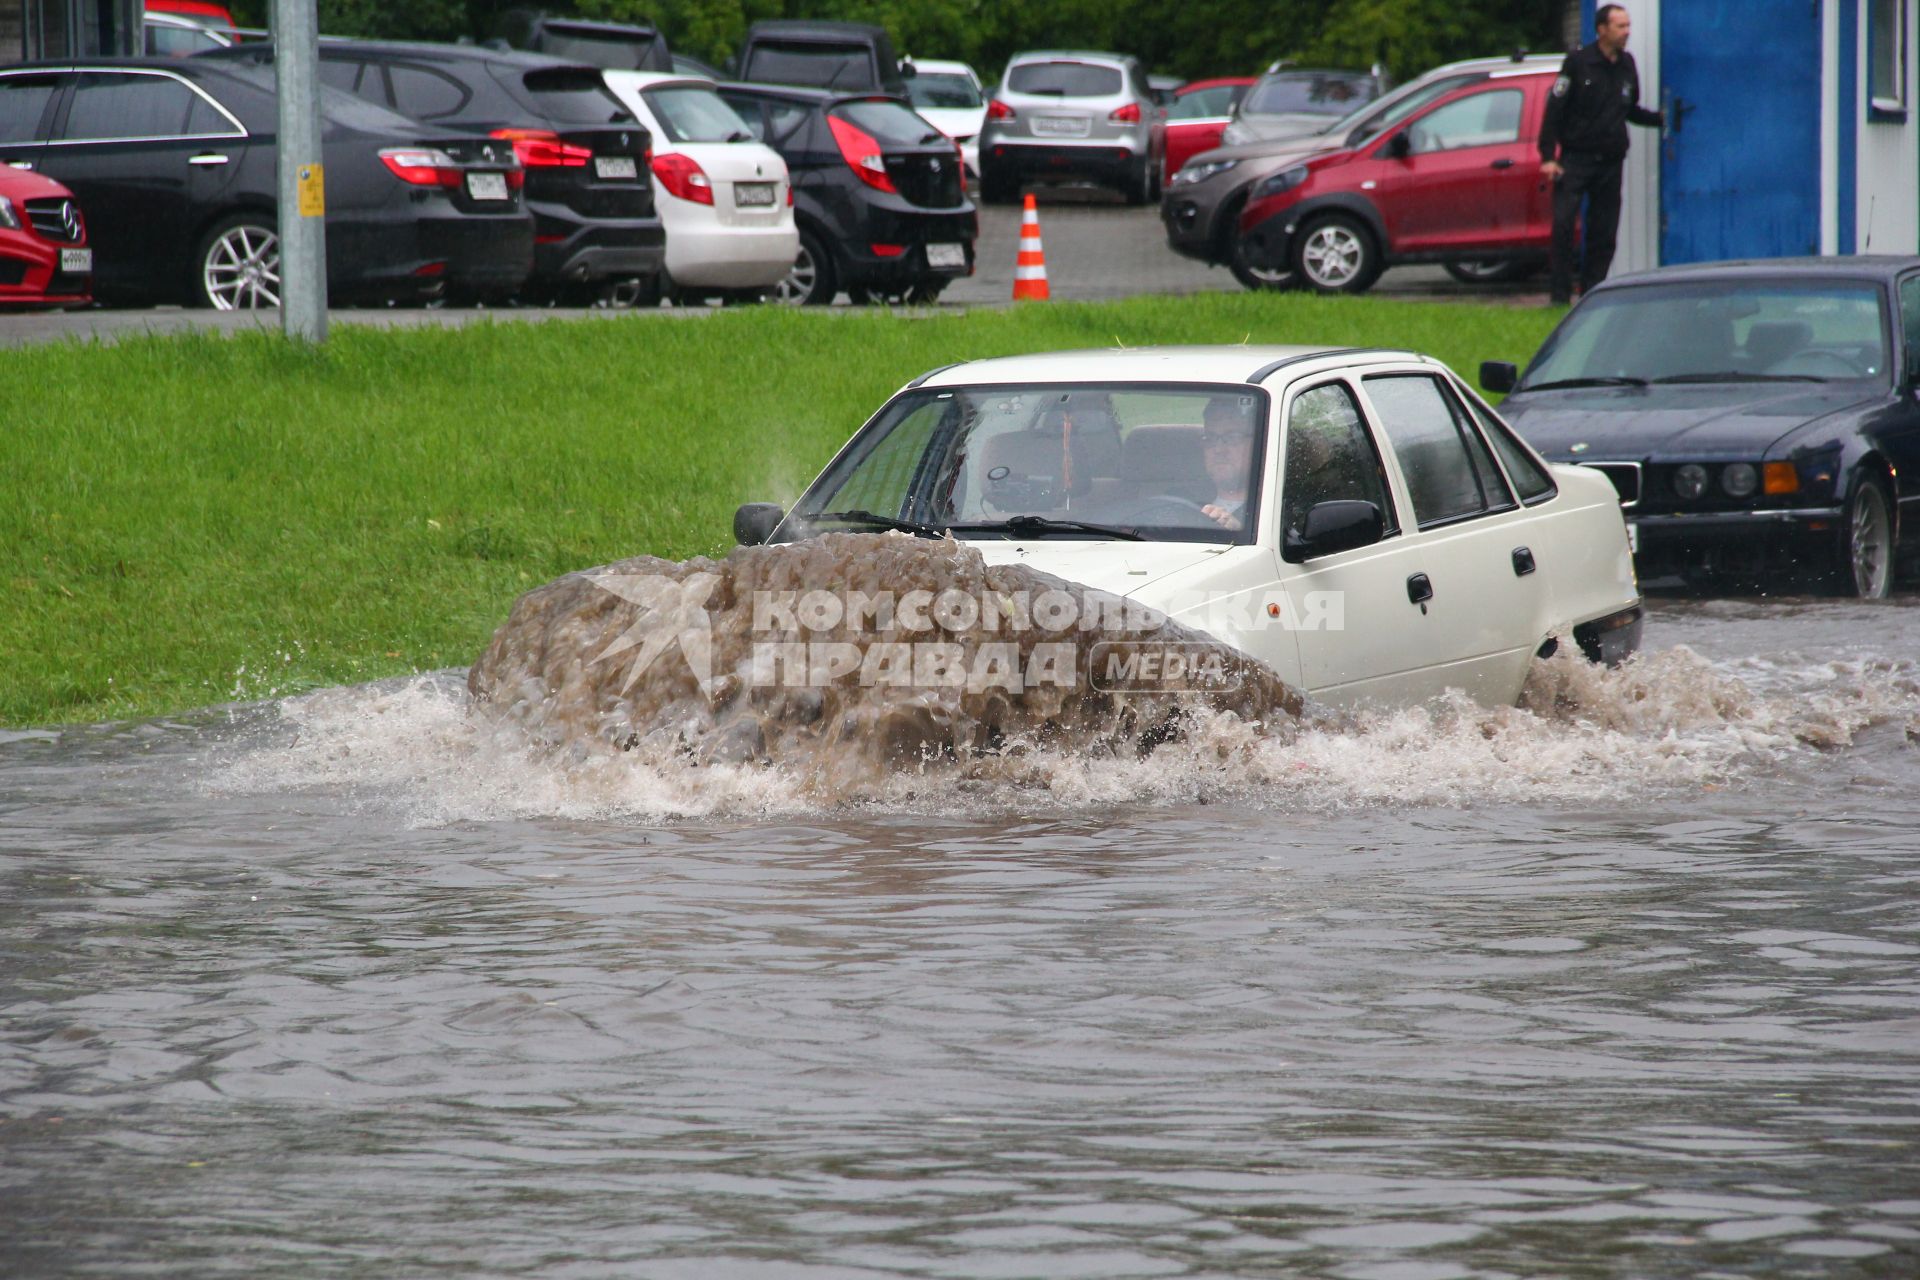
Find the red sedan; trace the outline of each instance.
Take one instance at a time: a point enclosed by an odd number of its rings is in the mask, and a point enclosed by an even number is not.
[[[81,306],[91,302],[92,256],[79,206],[67,188],[40,175],[0,164],[0,305]]]
[[[1223,77],[1194,81],[1184,85],[1178,91],[1166,118],[1163,186],[1193,155],[1217,147],[1233,108],[1258,77]]]

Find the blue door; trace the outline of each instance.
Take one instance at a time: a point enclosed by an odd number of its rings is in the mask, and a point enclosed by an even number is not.
[[[1807,0],[1671,0],[1661,8],[1660,45],[1662,98],[1668,116],[1661,143],[1661,262],[1670,264],[1738,258],[1793,256],[1818,253],[1820,184],[1819,139],[1821,58],[1818,5]]]

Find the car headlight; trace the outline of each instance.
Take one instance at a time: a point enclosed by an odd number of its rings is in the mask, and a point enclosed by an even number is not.
[[[1697,499],[1704,493],[1708,482],[1707,470],[1699,464],[1687,464],[1680,467],[1674,474],[1673,485],[1676,494],[1683,499]]]
[[[21,223],[11,201],[5,197],[0,197],[0,228],[13,229],[20,229]]]
[[[1734,463],[1724,468],[1721,473],[1720,482],[1723,491],[1729,496],[1737,499],[1751,496],[1758,487],[1758,472],[1753,465],[1745,463]]]
[[[1304,183],[1309,177],[1309,169],[1303,164],[1270,176],[1259,183],[1251,195],[1256,199],[1280,194],[1297,187]]]
[[[1239,162],[1236,158],[1199,164],[1188,164],[1175,173],[1170,184],[1176,186],[1198,184],[1216,175],[1234,169]]]

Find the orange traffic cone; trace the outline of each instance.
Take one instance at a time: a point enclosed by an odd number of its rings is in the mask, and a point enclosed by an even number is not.
[[[1048,300],[1050,296],[1036,205],[1034,195],[1028,194],[1025,198],[1015,277],[1012,296],[1014,300]]]

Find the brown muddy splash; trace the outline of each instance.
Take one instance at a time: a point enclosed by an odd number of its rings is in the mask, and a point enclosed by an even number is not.
[[[519,726],[538,748],[576,755],[622,750],[656,761],[769,764],[839,792],[859,777],[935,761],[1004,760],[1035,749],[1127,757],[1177,736],[1189,716],[1225,712],[1254,727],[1290,725],[1302,712],[1302,698],[1263,664],[1204,635],[1114,597],[1019,565],[988,565],[970,545],[887,534],[829,534],[800,544],[737,548],[724,559],[672,562],[646,556],[570,575],[523,595],[467,678],[480,714]],[[935,624],[906,617],[791,615],[791,603],[812,591],[839,598],[905,600],[912,592],[999,603],[971,620],[949,614]],[[1117,647],[1122,652],[1178,651],[1209,678],[1113,692],[1097,686],[1094,666]],[[938,645],[970,678],[951,684],[926,671],[907,684],[873,680],[890,652],[881,646],[908,646],[917,656]],[[1064,591],[1100,626],[1049,630],[1016,603],[1036,601]],[[769,663],[770,647],[802,644],[837,660],[801,681],[793,664]],[[1052,679],[1029,677],[1051,656]]]

